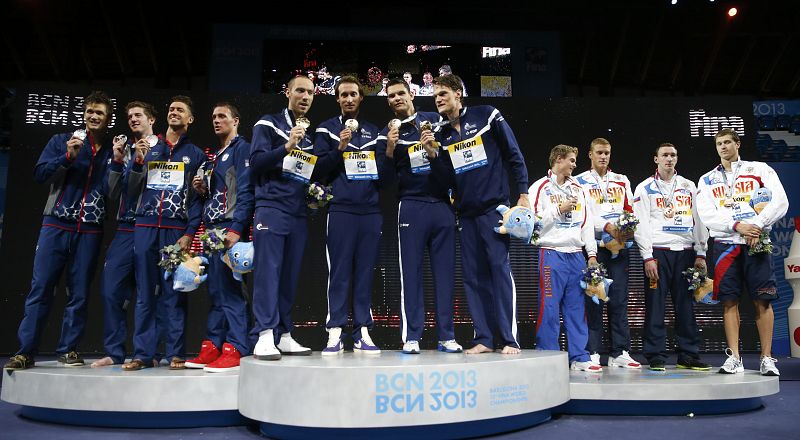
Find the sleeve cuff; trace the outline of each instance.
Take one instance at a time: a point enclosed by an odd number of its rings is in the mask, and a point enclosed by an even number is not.
[[[650,256],[645,258],[643,255],[643,263],[646,263],[650,261],[654,261],[655,260],[651,253],[651,255]]]
[[[699,251],[696,255],[696,258],[699,258],[704,260],[706,259],[706,255],[705,252],[700,253]]]
[[[110,165],[110,170],[116,172],[122,172],[123,170],[124,162],[115,160],[112,160],[111,164]]]
[[[143,165],[144,161],[140,162],[137,160],[136,159],[132,167],[132,170],[136,172],[141,172],[143,169]]]
[[[736,229],[737,225],[741,222],[739,221],[734,221],[731,227],[731,232],[737,232]]]
[[[227,231],[233,232],[241,237],[243,233],[239,232],[243,229],[240,224],[236,223],[234,223],[234,224],[227,228]]]

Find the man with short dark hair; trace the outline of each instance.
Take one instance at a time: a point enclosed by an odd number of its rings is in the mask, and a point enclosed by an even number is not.
[[[279,360],[282,355],[311,355],[311,350],[297,342],[290,334],[294,327],[291,317],[307,234],[306,203],[307,185],[311,179],[317,159],[311,152],[313,148],[310,136],[306,132],[310,123],[305,117],[314,99],[314,84],[306,77],[296,76],[289,81],[285,94],[289,105],[279,113],[262,116],[254,127],[250,157],[250,169],[255,191],[254,248],[254,284],[253,303],[254,325],[252,332],[259,336],[253,351],[254,357],[260,360]]]
[[[438,340],[437,349],[444,352],[459,353],[463,349],[455,340],[453,316],[453,301],[455,262],[455,217],[447,185],[431,171],[426,151],[419,141],[422,123],[440,123],[442,119],[436,112],[416,111],[411,90],[404,79],[391,79],[387,87],[387,102],[397,119],[382,131],[377,146],[378,156],[386,156],[389,169],[388,178],[397,178],[399,202],[398,211],[399,263],[401,279],[401,336],[403,343],[402,352],[409,354],[419,354],[423,334],[425,315],[423,283],[423,262],[425,250],[428,251],[435,290],[436,324]]]
[[[465,289],[475,331],[474,346],[465,352],[469,354],[492,352],[497,344],[504,355],[520,353],[517,337],[516,304],[516,291],[510,267],[509,252],[510,243],[508,235],[496,234],[493,229],[501,218],[496,209],[499,204],[510,205],[507,169],[511,172],[515,189],[519,196],[517,204],[530,208],[528,197],[528,176],[525,162],[512,130],[498,110],[490,106],[465,107],[462,103],[462,80],[454,75],[444,75],[434,79],[434,98],[438,112],[447,119],[435,136],[431,129],[423,130],[420,140],[426,150],[432,169],[448,182],[455,191],[455,205],[461,220],[461,247]]]
[[[380,348],[373,342],[369,333],[373,326],[371,303],[374,269],[378,256],[383,218],[379,206],[379,165],[374,152],[379,130],[375,125],[359,117],[360,106],[364,98],[362,86],[356,77],[344,76],[335,86],[336,99],[341,111],[340,115],[322,122],[317,129],[314,142],[314,151],[318,158],[317,170],[323,182],[331,184],[334,197],[328,205],[326,239],[329,270],[327,298],[328,310],[326,321],[328,340],[322,352],[323,356],[341,354],[344,347],[342,329],[348,322],[348,304],[352,303],[352,334],[354,352],[366,354],[380,354]],[[352,302],[349,292],[352,287]]]
[[[705,257],[709,233],[698,217],[696,206],[697,189],[694,183],[677,174],[676,169],[678,158],[677,148],[669,143],[663,143],[657,148],[654,158],[657,168],[655,174],[638,185],[634,193],[633,206],[636,216],[640,222],[634,235],[643,260],[645,276],[651,281],[645,285],[645,328],[643,342],[643,353],[648,361],[650,370],[665,371],[666,351],[666,329],[664,321],[667,294],[670,293],[675,315],[675,334],[678,368],[706,371],[712,367],[700,361],[699,351],[700,337],[693,309],[693,298],[684,271],[690,268],[706,269]]]
[[[778,376],[779,372],[771,355],[774,313],[770,302],[778,298],[773,267],[773,255],[768,252],[756,252],[764,234],[768,235],[772,225],[785,216],[788,209],[788,199],[776,172],[768,165],[762,162],[742,160],[739,154],[741,143],[738,133],[731,129],[722,129],[715,136],[716,149],[722,163],[701,177],[698,186],[698,212],[702,221],[709,229],[714,241],[715,270],[714,277],[714,298],[722,302],[725,332],[728,345],[726,352],[728,358],[718,373],[730,374],[743,373],[744,369],[739,352],[739,329],[740,323],[739,304],[744,282],[755,306],[755,318],[761,346],[760,374],[768,376]],[[763,209],[751,205],[750,201],[757,190],[765,188],[771,192],[771,199]]]
[[[224,242],[225,249],[229,249],[243,237],[246,241],[253,214],[253,192],[249,169],[250,144],[238,132],[240,117],[238,109],[232,103],[220,102],[215,105],[212,114],[213,127],[220,144],[212,162],[206,163],[205,172],[194,176],[192,183],[194,190],[204,199],[203,212],[203,222],[207,231],[215,229],[223,230],[225,235]],[[238,371],[240,363],[240,358],[249,354],[250,346],[248,339],[248,307],[243,283],[235,279],[231,270],[216,254],[208,257],[208,286],[210,309],[207,321],[207,337],[202,343],[198,357],[186,361],[186,368],[202,368],[207,372]]]
[[[150,142],[162,142],[152,134],[155,121],[155,110],[151,104],[140,101],[132,101],[125,106],[128,125],[131,131],[132,137],[123,143],[115,136],[113,147],[113,159],[109,167],[109,191],[112,198],[119,198],[117,219],[118,227],[114,237],[106,252],[106,260],[103,266],[101,293],[103,300],[103,308],[104,348],[106,356],[92,363],[93,368],[123,363],[125,359],[125,345],[127,337],[127,309],[135,291],[134,256],[132,250],[134,246],[135,211],[139,194],[131,194],[128,190],[128,180],[137,144],[142,148],[150,148]],[[157,325],[160,329],[165,324],[162,316]]]
[[[95,91],[85,98],[83,117],[85,128],[74,132],[54,135],[47,143],[35,167],[34,176],[36,183],[49,183],[50,189],[35,252],[31,288],[24,305],[25,313],[18,330],[20,349],[3,367],[12,370],[26,369],[34,366],[34,357],[38,350],[41,334],[47,322],[54,295],[54,290],[64,269],[68,265],[67,285],[69,293],[56,350],[58,362],[66,366],[81,366],[85,363],[76,350],[85,329],[87,301],[102,242],[102,224],[105,218],[108,192],[107,167],[113,152],[106,131],[112,116],[113,107],[110,98],[103,92]]]
[[[200,199],[190,188],[192,179],[207,159],[205,153],[188,139],[188,128],[194,121],[192,100],[186,96],[178,95],[171,99],[167,116],[168,128],[163,141],[151,147],[146,143],[137,143],[129,180],[129,190],[134,194],[139,194],[136,210],[136,224],[134,232],[135,271],[137,294],[135,314],[134,349],[133,359],[122,366],[123,371],[135,371],[152,366],[158,340],[158,332],[163,331],[165,339],[165,353],[171,369],[185,369],[185,346],[186,298],[185,294],[174,290],[172,279],[164,280],[164,270],[159,268],[160,250],[167,245],[178,244],[183,251],[187,251],[199,225],[202,207]],[[157,331],[156,321],[157,309],[162,301],[165,309],[167,325],[165,329]]]

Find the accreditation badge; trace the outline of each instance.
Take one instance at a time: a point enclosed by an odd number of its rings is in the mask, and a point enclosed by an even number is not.
[[[409,154],[411,172],[414,174],[426,173],[430,171],[430,164],[427,152],[421,143],[415,143],[408,148],[408,156]]]
[[[150,161],[148,165],[147,181],[146,188],[154,190],[163,190],[176,191],[182,189],[184,184],[184,176],[185,164],[181,162]]]
[[[452,144],[446,147],[449,154],[456,174],[460,174],[473,169],[486,166],[488,162],[481,136],[476,137]]]
[[[345,169],[348,180],[376,180],[379,178],[374,151],[352,151],[343,153]]]
[[[305,183],[309,182],[318,157],[298,149],[294,149],[287,154],[284,158],[282,166],[282,175],[287,178],[299,181]]]

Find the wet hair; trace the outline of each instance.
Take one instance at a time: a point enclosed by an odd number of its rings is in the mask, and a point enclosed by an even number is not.
[[[193,115],[193,102],[191,98],[187,96],[183,95],[176,95],[171,98],[170,103],[170,104],[176,102],[180,102],[186,105],[188,109],[190,114]]]
[[[549,160],[550,167],[552,168],[556,161],[560,158],[565,158],[571,153],[578,154],[578,148],[570,146],[563,144],[559,144],[552,148],[550,153]]]
[[[102,104],[106,106],[107,113],[110,117],[113,107],[110,97],[106,93],[102,91],[94,91],[84,98],[84,108],[90,104]]]
[[[147,118],[154,119],[156,118],[156,111],[153,105],[142,101],[131,101],[126,105],[125,110],[126,114],[133,108],[138,107],[142,109]]]
[[[218,102],[214,105],[215,109],[217,107],[223,107],[227,108],[230,112],[233,118],[240,118],[240,114],[238,108],[234,105],[229,102],[225,101],[220,101],[222,102]]]

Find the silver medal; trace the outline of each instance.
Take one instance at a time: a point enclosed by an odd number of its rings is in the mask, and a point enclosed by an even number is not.
[[[113,139],[113,143],[116,144],[123,144],[127,142],[127,136],[123,134],[122,134],[115,136]]]
[[[72,137],[78,139],[82,141],[85,140],[87,135],[86,130],[82,129],[77,129],[73,132]]]
[[[152,134],[151,134],[146,137],[146,138],[148,145],[152,148],[157,144],[159,140],[157,136]]]
[[[388,127],[390,130],[398,128],[401,126],[401,120],[399,119],[393,119],[389,121],[388,126]]]

